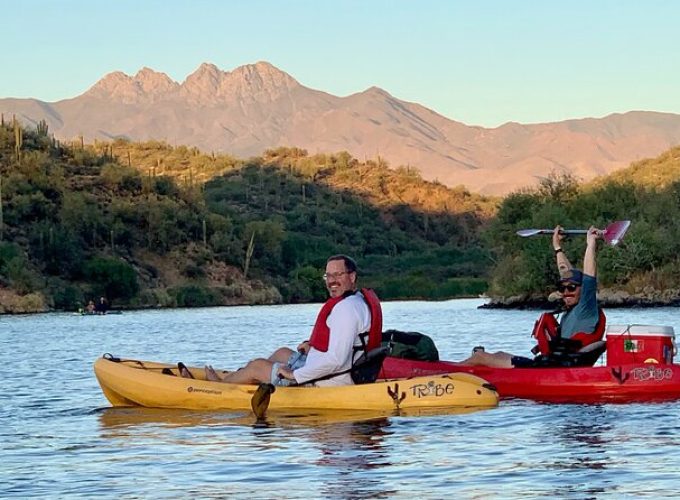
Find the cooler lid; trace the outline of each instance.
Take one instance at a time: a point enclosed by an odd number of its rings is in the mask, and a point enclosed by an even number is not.
[[[618,335],[629,334],[639,336],[661,336],[674,337],[674,328],[670,326],[652,325],[641,325],[633,324],[631,325],[607,325],[606,330],[606,335]]]

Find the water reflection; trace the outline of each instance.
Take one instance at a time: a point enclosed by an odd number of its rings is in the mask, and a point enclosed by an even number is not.
[[[554,470],[565,476],[573,472],[580,471],[580,475],[584,480],[577,482],[564,482],[555,486],[551,496],[564,498],[575,495],[581,497],[596,498],[616,487],[611,480],[603,479],[607,477],[603,472],[610,467],[612,458],[609,452],[611,426],[611,416],[604,405],[568,405],[566,411],[555,410],[554,445],[555,449],[554,461],[550,466]]]
[[[106,431],[132,429],[143,426],[172,427],[220,426],[227,425],[260,428],[322,427],[341,423],[362,424],[387,421],[388,417],[397,416],[421,417],[446,415],[460,415],[486,410],[482,408],[418,409],[388,411],[368,411],[310,410],[304,413],[281,410],[268,412],[263,421],[258,422],[250,411],[209,411],[132,407],[107,407],[96,410],[102,430]]]
[[[217,412],[201,412],[185,410],[174,410],[132,407],[128,408],[123,407],[99,409],[99,422],[103,431],[122,432],[143,426],[174,427],[206,426],[214,424],[219,421],[222,414]],[[239,417],[242,414],[231,414]]]
[[[390,494],[379,480],[357,480],[356,474],[362,475],[368,470],[391,465],[383,448],[384,439],[390,435],[390,415],[371,412],[312,412],[304,415],[281,412],[268,412],[265,425],[258,424],[251,412],[209,412],[139,408],[105,408],[98,415],[102,438],[118,442],[124,447],[142,446],[146,443],[162,443],[170,449],[179,451],[190,443],[193,448],[202,447],[205,451],[194,451],[194,456],[208,457],[224,472],[234,472],[234,479],[252,480],[256,477],[274,483],[285,477],[289,479],[296,477],[305,481],[305,488],[309,488],[309,470],[318,471],[318,467],[324,467],[324,479],[315,490],[324,497],[364,498],[379,490],[381,496]],[[229,442],[226,432],[230,428],[241,434],[239,446]],[[215,450],[230,455],[230,462],[228,466],[215,454]],[[244,427],[253,429],[250,438],[246,440],[242,434]],[[269,457],[265,463],[256,458],[265,456]],[[244,444],[249,450],[243,450]]]
[[[162,409],[135,407],[102,408],[99,412],[99,421],[103,430],[111,431],[115,430],[122,431],[126,429],[130,430],[143,426],[160,427],[235,426],[247,426],[255,428],[287,428],[301,426],[322,426],[346,422],[369,421],[373,419],[383,419],[390,414],[383,413],[355,411],[351,412],[329,411],[311,412],[303,414],[283,411],[269,411],[262,422],[258,422],[253,414],[248,411],[206,411],[171,409]]]
[[[326,498],[380,498],[392,496],[399,492],[400,482],[395,483],[388,472],[395,466],[394,459],[401,456],[400,438],[394,438],[394,419],[398,418],[403,431],[404,416],[415,422],[478,412],[478,408],[459,408],[452,410],[423,410],[385,413],[363,412],[315,411],[303,415],[283,412],[268,412],[265,426],[259,426],[251,412],[221,412],[135,408],[106,408],[98,412],[100,435],[115,449],[125,450],[124,454],[146,463],[149,459],[147,451],[151,445],[163,460],[163,468],[171,468],[174,460],[183,460],[184,450],[191,449],[192,467],[212,476],[229,477],[236,483],[267,482],[274,488],[281,485],[288,493],[313,494]],[[318,483],[308,483],[313,477],[323,477]]]
[[[318,448],[318,456],[314,463],[318,466],[326,468],[321,472],[325,478],[322,489],[320,491],[322,498],[361,498],[374,497],[377,491],[380,498],[396,493],[385,485],[380,475],[368,475],[368,471],[391,466],[388,453],[384,448],[385,439],[394,433],[390,429],[391,423],[388,417],[374,420],[347,423],[310,429],[310,438]]]
[[[598,405],[577,405],[578,411],[574,413],[573,406],[564,413],[564,420],[556,422],[555,429],[557,444],[562,445],[566,448],[579,451],[584,450],[591,454],[600,454],[606,451],[609,440],[605,437],[611,430],[611,417],[604,406]],[[602,468],[606,468],[606,462],[596,464]],[[592,465],[596,465],[595,461]]]

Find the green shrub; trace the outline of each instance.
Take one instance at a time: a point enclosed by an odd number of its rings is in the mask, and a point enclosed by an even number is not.
[[[118,259],[95,257],[86,263],[84,267],[84,278],[92,284],[97,295],[104,295],[111,301],[117,299],[128,300],[136,295],[139,290],[139,286],[134,269],[128,264]]]
[[[2,242],[0,245],[0,273],[5,272],[5,267],[8,262],[16,258],[19,258],[22,254],[21,248],[17,245],[13,243]]]
[[[62,283],[57,288],[53,289],[52,296],[54,307],[61,310],[76,310],[84,305],[85,301],[83,293],[77,286],[66,283]]]
[[[153,189],[156,194],[163,196],[176,196],[180,193],[178,186],[172,178],[168,176],[159,176],[154,179],[153,184]]]
[[[200,307],[218,305],[218,297],[212,289],[197,285],[186,285],[173,290],[170,292],[174,295],[177,306],[182,307]]]

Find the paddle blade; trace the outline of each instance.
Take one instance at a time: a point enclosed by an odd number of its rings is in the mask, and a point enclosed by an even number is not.
[[[275,386],[270,383],[263,383],[258,386],[251,400],[251,407],[257,419],[259,420],[263,418],[268,408],[271,396],[271,395],[275,390]]]
[[[546,229],[524,229],[516,231],[516,234],[522,237],[529,237],[541,234],[551,234],[555,231],[551,229],[550,230]]]
[[[623,221],[617,221],[609,225],[604,229],[602,233],[602,237],[606,243],[612,246],[616,246],[622,239],[627,231],[631,223],[628,219]]]
[[[601,236],[606,243],[612,246],[617,245],[622,239],[631,223],[628,219],[623,221],[617,221],[610,224],[603,230],[601,232]],[[522,237],[529,237],[542,234],[554,234],[554,229],[523,229],[516,231],[516,234]],[[561,234],[569,234],[571,235],[580,234],[584,235],[589,231],[585,229],[562,229]]]

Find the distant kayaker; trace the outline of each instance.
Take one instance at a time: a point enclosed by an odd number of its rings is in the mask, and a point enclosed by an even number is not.
[[[596,228],[591,226],[588,231],[586,249],[584,257],[583,271],[574,268],[566,256],[561,245],[563,238],[562,227],[557,225],[553,234],[552,243],[560,276],[558,287],[559,295],[564,304],[564,310],[559,323],[560,338],[565,339],[570,339],[576,335],[580,336],[589,335],[604,326],[600,320],[600,314],[597,303],[596,257],[597,241],[600,236],[600,231]],[[464,360],[460,364],[510,368],[510,367],[526,367],[549,366],[553,360],[558,367],[561,361],[557,359],[551,360],[550,355],[540,355],[533,359],[528,357],[518,356],[501,351],[492,353],[485,352],[482,348],[476,348],[471,357]]]
[[[102,296],[97,303],[95,307],[95,312],[98,314],[106,314],[109,308],[108,302],[107,302],[106,298]]]
[[[209,365],[205,368],[209,380],[246,384],[268,382],[279,385],[302,384],[331,374],[330,378],[315,383],[320,386],[348,385],[353,383],[350,373],[333,376],[331,375],[351,369],[354,360],[364,352],[364,346],[380,347],[382,320],[379,301],[373,292],[367,289],[357,290],[357,265],[353,259],[345,255],[335,255],[328,259],[323,277],[330,297],[319,313],[310,338],[299,345],[296,352],[286,347],[279,348],[267,359],[261,358],[250,361],[245,367],[220,377]]]

